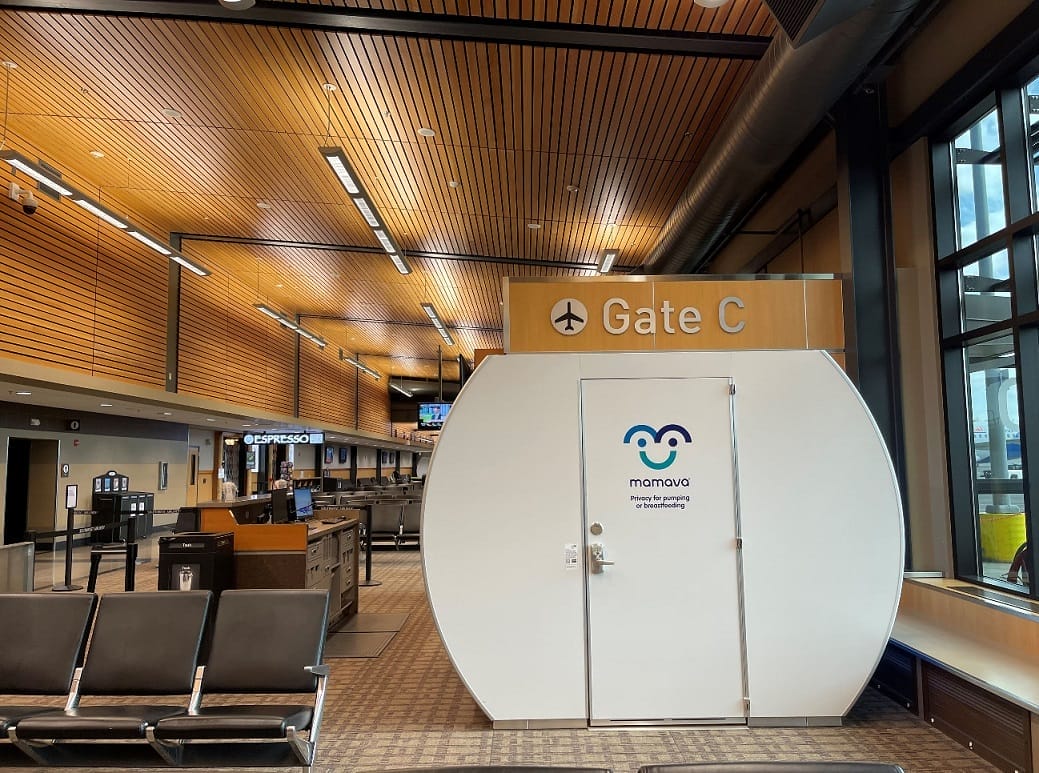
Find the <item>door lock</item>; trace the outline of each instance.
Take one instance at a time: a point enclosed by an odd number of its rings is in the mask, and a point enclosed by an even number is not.
[[[593,543],[589,545],[591,561],[590,561],[592,573],[602,573],[604,566],[614,565],[615,562],[606,560],[605,551],[605,546],[601,543]]]

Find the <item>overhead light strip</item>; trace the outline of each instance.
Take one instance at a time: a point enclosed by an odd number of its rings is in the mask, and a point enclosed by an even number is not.
[[[56,194],[70,198],[74,203],[110,225],[123,231],[136,240],[201,276],[208,276],[211,272],[206,267],[180,255],[168,245],[151,236],[118,214],[111,211],[92,198],[66,183],[41,166],[13,150],[0,151],[0,159],[6,162],[13,168],[27,175]]]
[[[352,365],[359,370],[363,371],[377,380],[381,378],[381,374],[380,374],[371,368],[365,365],[358,360],[345,354],[341,349],[340,352],[340,360],[344,361]]]
[[[410,398],[413,397],[413,393],[396,384],[391,381],[389,384],[390,388],[391,388],[403,395]]]
[[[264,303],[255,303],[254,306],[258,311],[275,320],[282,326],[315,343],[319,348],[323,349],[327,346],[327,342],[322,338],[299,325],[289,316]]]
[[[437,331],[447,344],[453,346],[455,343],[451,335],[437,313],[433,305],[429,303],[423,303],[421,306],[433,324]]]
[[[366,223],[371,227],[380,244],[390,257],[391,261],[400,274],[407,275],[411,270],[404,258],[400,255],[400,251],[385,227],[383,220],[361,184],[357,175],[340,147],[326,146],[318,149],[345,189],[349,193],[354,204],[358,209]]]
[[[598,270],[600,274],[604,274],[609,273],[615,262],[618,256],[618,250],[614,249],[604,250],[602,258],[599,264]]]

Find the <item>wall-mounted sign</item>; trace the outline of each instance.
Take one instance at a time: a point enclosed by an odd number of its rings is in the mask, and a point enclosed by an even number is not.
[[[78,485],[66,485],[66,503],[65,505],[66,509],[75,509],[78,501]]]
[[[67,463],[63,463],[61,466],[61,477],[70,477],[70,465]]]
[[[831,276],[719,278],[709,277],[640,277],[576,278],[567,281],[505,278],[505,349],[509,352],[682,350],[813,349],[840,350],[844,349],[842,287],[841,280]]]
[[[246,434],[243,439],[245,445],[296,444],[305,444],[320,445],[324,443],[324,432],[296,432],[288,431],[275,431],[266,433]]]
[[[81,428],[81,420],[77,419],[71,419],[66,422],[66,427],[67,431],[78,432]]]

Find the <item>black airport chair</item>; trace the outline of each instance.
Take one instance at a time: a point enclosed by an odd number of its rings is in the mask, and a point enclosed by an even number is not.
[[[324,705],[328,667],[321,664],[328,620],[328,596],[325,590],[225,590],[221,595],[209,658],[187,713],[162,719],[149,732],[149,739],[171,764],[198,764],[189,755],[221,754],[220,766],[239,764],[250,751],[269,752],[272,742],[279,742],[291,752],[288,759],[266,757],[263,764],[289,764],[292,759],[306,768],[313,764]],[[273,694],[314,694],[314,705],[284,704],[245,704],[202,706],[202,701],[214,695]],[[257,741],[268,749],[250,749],[247,745],[228,741]]]
[[[63,593],[19,593],[0,595],[0,695],[67,696],[76,668],[79,664],[97,600],[95,594]],[[0,728],[6,737],[10,728],[26,717],[55,710],[55,706],[0,705]]]
[[[701,763],[653,765],[640,767],[638,773],[905,773],[899,765],[869,762],[813,761],[763,761],[761,762],[705,762]]]
[[[65,710],[48,712],[21,719],[7,732],[17,746],[43,765],[49,764],[48,752],[57,742],[145,740],[147,730],[161,718],[185,711],[187,705],[107,705],[79,706],[82,696],[187,696],[192,692],[198,655],[211,594],[207,591],[167,592],[106,593],[100,601],[84,665],[75,675]]]
[[[421,512],[422,506],[420,502],[411,502],[403,506],[401,533],[400,543],[404,543],[411,540],[418,544],[420,536]]]
[[[371,505],[371,532],[367,538],[373,542],[380,539],[391,541],[396,546],[400,538],[403,505],[399,503],[379,503]]]

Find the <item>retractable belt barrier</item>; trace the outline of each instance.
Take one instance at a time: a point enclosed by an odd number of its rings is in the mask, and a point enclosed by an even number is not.
[[[68,507],[66,528],[62,530],[48,531],[26,531],[26,540],[36,544],[37,540],[65,536],[65,562],[64,584],[52,586],[54,591],[65,591],[80,590],[82,586],[72,585],[72,546],[73,538],[78,535],[127,526],[127,545],[136,542],[135,524],[137,519],[146,515],[169,514],[179,513],[178,509],[149,510],[130,514],[127,518],[104,524],[74,527],[73,521],[74,515],[95,515],[99,512],[95,510],[76,510]],[[132,578],[128,577],[132,569],[133,561],[128,560],[127,565],[128,581],[127,579],[128,590],[132,588]]]

